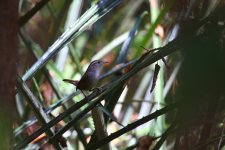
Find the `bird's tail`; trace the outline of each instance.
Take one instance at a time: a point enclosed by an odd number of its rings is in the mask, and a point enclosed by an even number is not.
[[[74,85],[74,86],[78,86],[77,85],[79,81],[75,80],[65,79],[62,80],[65,82],[67,82]]]

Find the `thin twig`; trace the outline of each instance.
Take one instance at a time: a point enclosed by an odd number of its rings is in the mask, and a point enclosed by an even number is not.
[[[146,58],[139,58],[135,67],[134,67],[128,72],[112,83],[108,84],[105,88],[103,88],[98,92],[100,93],[93,93],[87,97],[71,107],[65,112],[64,112],[51,121],[46,125],[41,128],[36,132],[29,137],[25,139],[15,147],[18,148],[22,148],[38,136],[57,123],[78,109],[96,97],[105,90],[106,90],[102,95],[85,109],[77,115],[74,119],[69,122],[66,126],[56,133],[55,137],[59,136],[65,132],[66,130],[64,129],[69,129],[73,123],[77,121],[81,118],[94,107],[108,94],[113,90],[118,87],[118,85],[124,84],[126,81],[138,72],[149,65],[159,60],[163,55],[163,57],[177,50],[180,50],[180,45],[182,41],[182,39],[175,39],[169,43],[165,46],[161,48],[161,50],[156,53],[153,54],[145,57]]]
[[[104,74],[99,77],[99,80],[101,80],[117,72],[122,69],[127,67],[128,66],[133,64],[137,62],[138,59],[133,59],[135,60],[132,60],[126,63],[121,65],[120,67],[107,72],[107,73]]]
[[[56,124],[60,121],[63,120],[63,119],[77,110],[81,107],[88,103],[91,100],[97,96],[98,96],[99,93],[92,93],[92,94],[88,96],[79,102],[75,104],[68,109],[64,112],[59,115],[43,126],[31,135],[23,140],[23,141],[15,146],[15,149],[20,149],[22,148],[32,141],[40,135]]]
[[[17,78],[17,84],[18,90],[26,96],[27,103],[28,103],[34,112],[38,120],[43,126],[48,122],[49,122],[50,119],[44,111],[43,107],[41,105],[37,99],[33,94],[28,87],[18,75]],[[46,134],[48,137],[52,137],[50,136],[54,135],[54,131],[48,128],[48,130],[46,130]],[[60,147],[58,143],[56,142],[58,141],[54,141],[52,142],[54,146],[56,149],[60,149]]]
[[[107,143],[108,143],[116,138],[117,138],[122,135],[130,131],[143,124],[164,114],[174,109],[178,106],[178,103],[173,103],[175,104],[172,104],[161,109],[156,111],[153,113],[147,116],[142,118],[143,119],[140,119],[133,123],[128,125],[122,129],[119,130],[113,133],[107,137],[102,139],[103,140],[98,141],[95,143],[88,146],[87,149],[96,149],[106,144]]]
[[[167,105],[164,103],[159,103],[154,101],[142,100],[131,100],[133,101],[129,101],[125,102],[127,101],[121,102],[117,102],[117,104],[128,105],[132,105],[134,103],[147,103],[155,105],[155,104],[159,104],[163,106]]]
[[[20,17],[18,21],[19,27],[21,27],[27,23],[39,10],[47,4],[50,0],[43,0],[39,2],[31,9],[31,10],[27,12],[24,16]]]
[[[86,13],[83,14],[81,18],[77,20],[74,24],[61,35],[48,49],[36,63],[32,65],[28,71],[23,75],[22,79],[25,81],[26,81],[32,77],[33,77],[35,73],[39,71],[49,60],[53,57],[66,45],[74,38],[78,36],[80,34],[87,28],[92,24],[109,12],[111,10],[122,2],[122,0],[111,0],[109,1],[101,1],[96,5],[95,5],[89,9]]]

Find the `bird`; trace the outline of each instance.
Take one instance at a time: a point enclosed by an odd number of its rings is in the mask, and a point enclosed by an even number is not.
[[[85,97],[86,97],[86,96],[83,91],[91,91],[96,88],[95,87],[98,81],[99,75],[100,77],[100,72],[102,67],[105,63],[109,63],[101,60],[95,60],[91,62],[86,71],[83,75],[79,81],[68,79],[63,79],[64,82],[67,82],[74,85],[75,87],[76,85],[76,90],[78,89],[82,92]]]

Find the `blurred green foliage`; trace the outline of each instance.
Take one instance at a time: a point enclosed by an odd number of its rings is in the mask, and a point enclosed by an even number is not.
[[[44,98],[39,109],[44,109],[53,122],[51,126],[55,125],[53,130],[59,134],[57,138],[53,137],[43,137],[47,139],[52,138],[62,146],[65,142],[69,149],[84,149],[98,141],[104,141],[108,138],[107,133],[126,130],[111,120],[113,115],[122,125],[132,124],[121,137],[117,137],[107,146],[113,149],[122,149],[136,147],[140,149],[167,149],[171,148],[178,149],[186,149],[199,148],[206,149],[223,147],[225,143],[222,137],[224,128],[224,78],[225,74],[224,41],[224,14],[224,3],[218,0],[211,2],[204,0],[195,2],[186,0],[181,1],[131,0],[73,1],[61,1],[55,0],[49,2],[41,8],[35,14],[24,26],[20,27],[20,54],[21,60],[19,68],[19,73],[27,83],[35,96]],[[89,98],[93,103],[84,100],[79,91],[74,94],[75,87],[61,81],[65,78],[79,80],[90,63],[97,58],[111,63],[103,68],[101,75],[116,69],[129,62],[136,60],[126,67],[99,81],[99,86],[103,87],[98,94],[92,93]],[[15,126],[19,127],[15,131],[17,146],[25,145],[26,141],[32,142],[31,137],[39,127],[50,129],[50,124],[39,126],[32,110],[37,108],[31,108],[25,102],[21,107],[21,123]],[[176,107],[176,111],[166,112],[161,116],[145,123],[141,123],[141,118],[174,103],[180,103]],[[104,122],[94,120],[88,111],[96,108],[94,102],[105,100],[103,104],[107,113],[103,113]],[[36,1],[21,1],[20,15],[28,13]],[[160,65],[156,86],[152,93],[150,92],[153,82],[154,69],[155,64]],[[107,129],[106,137],[99,138],[96,122]],[[34,143],[46,149],[52,146],[40,139],[27,146],[34,146]],[[135,121],[140,121],[139,127],[133,130],[132,126]],[[56,121],[62,112],[64,117]],[[34,83],[28,79],[34,76]],[[31,136],[24,140],[25,134]],[[150,52],[153,48],[157,48],[155,52]],[[164,56],[167,62],[161,61]],[[65,134],[60,133],[64,129],[66,130]],[[218,139],[210,143],[214,138]],[[64,128],[67,126],[70,130]]]

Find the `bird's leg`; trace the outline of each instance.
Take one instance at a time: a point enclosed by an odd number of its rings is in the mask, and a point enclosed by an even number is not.
[[[84,91],[80,90],[81,92],[84,96],[86,99],[86,94],[85,96]]]

